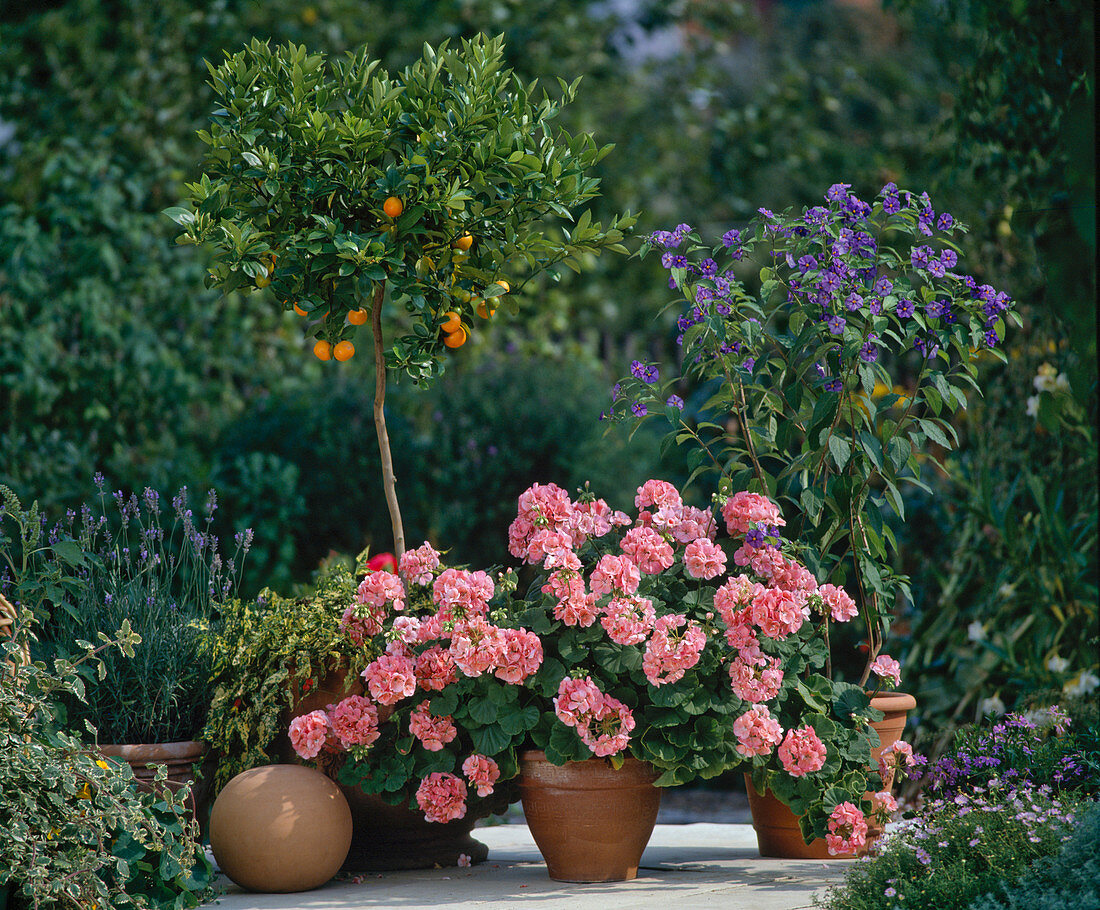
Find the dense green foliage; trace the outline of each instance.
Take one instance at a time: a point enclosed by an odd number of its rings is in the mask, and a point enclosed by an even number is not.
[[[250,768],[280,760],[279,745],[286,742],[285,731],[295,700],[319,686],[330,672],[338,669],[354,678],[373,654],[355,647],[342,632],[339,619],[354,601],[355,581],[350,571],[336,564],[320,581],[315,596],[290,600],[265,590],[254,603],[235,601],[223,606],[221,625],[211,641],[213,698],[203,736],[219,758],[213,783],[216,792],[237,774]]]
[[[214,872],[197,839],[197,825],[186,804],[187,789],[156,797],[137,792],[129,765],[99,760],[80,739],[59,729],[58,697],[79,698],[85,686],[78,671],[116,649],[131,657],[141,640],[124,624],[114,638],[102,633],[73,661],[57,660],[51,669],[39,662],[27,665],[13,661],[18,644],[31,634],[31,614],[24,612],[14,640],[0,642],[0,791],[0,888],[10,888],[9,905],[21,910],[107,906],[114,908],[190,908],[209,898]]]

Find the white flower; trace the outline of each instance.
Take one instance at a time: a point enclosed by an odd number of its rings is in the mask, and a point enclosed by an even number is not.
[[[1046,668],[1053,673],[1063,673],[1069,668],[1069,661],[1055,654],[1050,656],[1046,662]]]
[[[1006,707],[1003,701],[997,696],[994,696],[982,699],[979,703],[979,710],[983,715],[998,716],[1003,715],[1006,711]]]
[[[1056,369],[1048,363],[1043,363],[1038,369],[1037,375],[1033,379],[1033,386],[1039,392],[1047,391],[1052,393],[1055,389],[1056,377]]]
[[[1070,391],[1070,386],[1066,375],[1064,372],[1058,374],[1053,383],[1053,391],[1057,391],[1069,393]]]
[[[999,596],[1005,599],[1009,599],[1013,597],[1015,593],[1015,587],[1013,584],[1005,582],[999,587],[997,592]]]
[[[1072,697],[1089,694],[1095,690],[1100,686],[1100,678],[1090,671],[1086,670],[1080,673],[1075,679],[1068,682],[1063,686],[1063,693],[1068,697]]]
[[[1039,410],[1039,395],[1034,395],[1027,398],[1026,407],[1026,414],[1030,417],[1037,417]]]
[[[984,640],[986,636],[983,624],[979,621],[975,620],[967,626],[967,632],[969,640],[976,642]]]

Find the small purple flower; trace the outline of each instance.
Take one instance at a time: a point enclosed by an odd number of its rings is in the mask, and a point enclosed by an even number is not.
[[[995,329],[991,328],[985,332],[984,339],[987,346],[994,347],[999,343],[1000,339]]]
[[[681,254],[674,254],[671,259],[671,268],[684,269],[688,268],[688,262],[685,256]]]
[[[838,183],[831,186],[825,195],[826,200],[834,202],[844,202],[847,198],[848,192],[851,188],[851,184]]]
[[[948,308],[948,303],[944,300],[932,300],[926,304],[924,309],[926,317],[931,318],[939,318],[944,315]]]
[[[676,408],[682,411],[684,408],[684,401],[680,396],[673,394],[666,400],[666,405]]]
[[[648,412],[647,406],[641,402],[635,402],[631,405],[631,409],[635,416],[641,417],[646,415]]]
[[[840,289],[842,285],[842,280],[834,271],[830,270],[823,273],[820,277],[818,283],[819,288],[830,295]]]
[[[662,254],[661,261],[662,266],[666,269],[671,269],[675,254],[669,251]]]
[[[824,378],[826,375],[826,371],[823,365],[819,362],[814,364],[814,368],[820,378]]]
[[[956,266],[958,259],[956,252],[951,249],[946,249],[941,252],[940,261],[944,267],[950,269]]]
[[[901,205],[899,197],[893,194],[883,196],[883,211],[887,214],[897,214],[901,209]]]
[[[850,313],[860,309],[864,302],[863,298],[858,293],[852,292],[845,300],[845,307]]]
[[[868,304],[868,309],[872,315],[877,315],[881,313],[882,307],[882,300],[878,297],[872,297]]]
[[[893,283],[885,276],[883,276],[878,278],[874,286],[874,293],[882,297],[889,295],[893,289]]]
[[[914,268],[922,269],[927,268],[932,250],[926,246],[917,246],[912,249],[911,254],[911,263]]]
[[[872,341],[867,341],[861,348],[859,356],[866,363],[872,363],[876,361],[878,357],[878,353],[877,349]]]
[[[833,377],[824,384],[825,391],[836,392],[840,392],[843,388],[843,383],[841,379]]]
[[[745,543],[754,549],[759,548],[764,546],[766,541],[766,536],[765,531],[757,527],[749,530],[745,536]]]
[[[621,383],[616,383],[611,390],[611,400],[613,403],[618,400],[621,392]]]
[[[831,334],[838,335],[842,334],[847,321],[842,317],[838,315],[832,315],[827,321],[828,327]]]
[[[941,231],[948,231],[953,227],[954,223],[953,217],[950,213],[942,212],[936,222],[937,228]]]
[[[915,310],[915,303],[911,300],[902,298],[898,302],[896,308],[896,313],[899,318],[907,319],[911,317]]]
[[[807,272],[818,268],[818,260],[812,255],[808,254],[798,259],[798,267],[803,274]]]
[[[711,258],[705,258],[700,264],[700,271],[705,277],[714,278],[717,273],[717,263]]]
[[[736,245],[741,245],[741,232],[736,229],[729,229],[722,237],[722,244],[728,249]]]
[[[943,278],[946,272],[945,266],[942,260],[937,258],[938,259],[930,259],[927,265],[927,269],[935,278]]]
[[[750,357],[744,361],[740,366],[747,371],[751,372],[755,367],[756,362],[755,358]]]

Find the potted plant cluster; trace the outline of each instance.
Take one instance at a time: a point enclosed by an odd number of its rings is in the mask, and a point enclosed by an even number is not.
[[[159,766],[168,768],[166,786],[174,790],[195,782],[195,767],[202,762],[207,747],[200,737],[211,698],[210,626],[217,621],[219,605],[233,596],[244,557],[251,544],[251,531],[239,532],[233,557],[223,558],[210,528],[217,498],[212,491],[206,498],[201,519],[192,514],[185,487],[167,504],[149,487],[140,495],[107,494],[104,477],[95,475],[100,497],[96,507],[85,505],[78,515],[71,511],[51,535],[67,539],[54,545],[45,563],[65,562],[70,572],[70,587],[57,590],[43,613],[37,650],[66,660],[81,652],[80,641],[95,641],[98,631],[128,626],[139,636],[132,654],[111,650],[100,656],[95,675],[88,667],[80,697],[63,697],[68,727],[80,734],[91,731],[102,754],[130,762],[141,785],[149,789]],[[192,790],[189,798],[196,811],[202,794]],[[172,523],[162,521],[170,509]]]
[[[30,644],[35,644],[43,598],[80,587],[76,571],[86,559],[74,541],[58,531],[47,534],[36,505],[26,511],[8,488],[0,487],[4,510],[0,516],[0,554],[6,595],[16,607],[10,636],[0,640],[0,804],[0,895],[17,906],[194,907],[209,897],[214,872],[199,843],[198,827],[186,802],[187,792],[166,788],[166,768],[157,771],[158,796],[137,789],[129,764],[103,757],[76,733],[67,732],[65,705],[81,704],[90,679],[101,679],[106,670],[101,661],[115,652],[134,660],[143,642],[124,618],[113,635],[97,629],[84,641],[71,642],[64,658],[55,658],[51,664],[26,659]]]
[[[671,484],[653,479],[638,489],[635,517],[616,511],[587,491],[575,501],[554,484],[536,484],[523,494],[508,540],[512,554],[539,571],[524,596],[517,591],[519,574],[446,567],[430,544],[405,552],[397,573],[366,574],[343,621],[348,634],[374,655],[362,674],[366,691],[300,715],[290,725],[290,738],[299,755],[337,769],[338,780],[420,810],[430,822],[443,823],[481,812],[507,782],[517,777],[526,815],[553,876],[570,881],[632,878],[656,817],[659,789],[741,767],[799,808],[804,832],[829,839],[834,851],[850,852],[862,845],[864,832],[849,817],[869,791],[883,791],[870,751],[878,742],[868,723],[881,717],[861,687],[823,676],[828,626],[855,616],[855,603],[841,588],[818,584],[804,566],[780,550],[778,510],[763,497],[744,493],[723,502],[722,520],[731,537],[719,542],[715,515],[686,505]],[[610,827],[624,834],[612,857],[570,856],[570,825],[608,828],[608,819],[586,817],[585,785],[562,782],[563,769],[595,771],[598,791],[624,790],[625,806]],[[771,544],[770,561],[738,566],[740,555],[762,533]],[[625,820],[634,815],[641,830],[627,835]],[[540,781],[550,783],[552,798],[540,801]],[[580,793],[579,804],[568,805],[563,792]]]
[[[962,271],[953,237],[966,229],[949,212],[936,212],[929,198],[886,185],[872,204],[857,198],[846,184],[834,184],[818,206],[779,215],[763,207],[745,230],[731,229],[714,245],[706,244],[688,224],[652,235],[639,253],[659,252],[682,309],[677,321],[683,361],[682,374],[662,384],[656,364],[637,362],[613,391],[612,416],[640,421],[662,414],[672,422],[674,442],[687,446],[691,478],[716,473],[720,491],[744,490],[773,498],[790,522],[786,529],[813,574],[849,588],[859,613],[866,658],[858,683],[865,686],[875,670],[900,678],[897,663],[881,653],[898,598],[908,594],[908,579],[893,572],[896,541],[889,519],[905,520],[903,489],[909,484],[930,492],[921,472],[958,443],[948,419],[977,390],[978,360],[984,356],[1004,360],[998,348],[1008,321],[1020,322],[1008,297]],[[904,726],[905,712],[916,705],[910,695],[900,695],[884,706]],[[759,267],[759,291],[751,293],[741,277]],[[766,559],[754,540],[752,559]],[[831,654],[826,655],[826,676],[832,676]]]

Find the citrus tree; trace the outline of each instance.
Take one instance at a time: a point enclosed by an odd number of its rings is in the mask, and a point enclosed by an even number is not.
[[[384,413],[387,369],[405,373],[420,385],[442,373],[448,351],[462,347],[477,321],[491,319],[507,293],[539,272],[567,267],[579,272],[584,259],[605,249],[626,252],[621,242],[635,220],[628,212],[605,227],[577,208],[597,195],[599,182],[590,172],[611,146],[598,147],[588,133],[572,136],[553,124],[562,106],[573,99],[576,87],[560,81],[560,101],[521,83],[503,64],[503,39],[479,37],[457,46],[425,47],[421,59],[392,77],[362,50],[337,61],[288,43],[274,48],[258,40],[210,70],[212,86],[220,102],[209,129],[198,134],[209,149],[201,179],[188,185],[189,203],[166,211],[184,230],[179,242],[209,244],[214,255],[207,283],[227,292],[271,287],[276,299],[303,318],[317,358],[344,361],[353,356],[356,330],[369,323],[375,364],[374,419],[380,448],[384,486],[398,557],[405,549]],[[388,303],[387,323],[401,327],[391,342],[383,337],[382,316]]]

